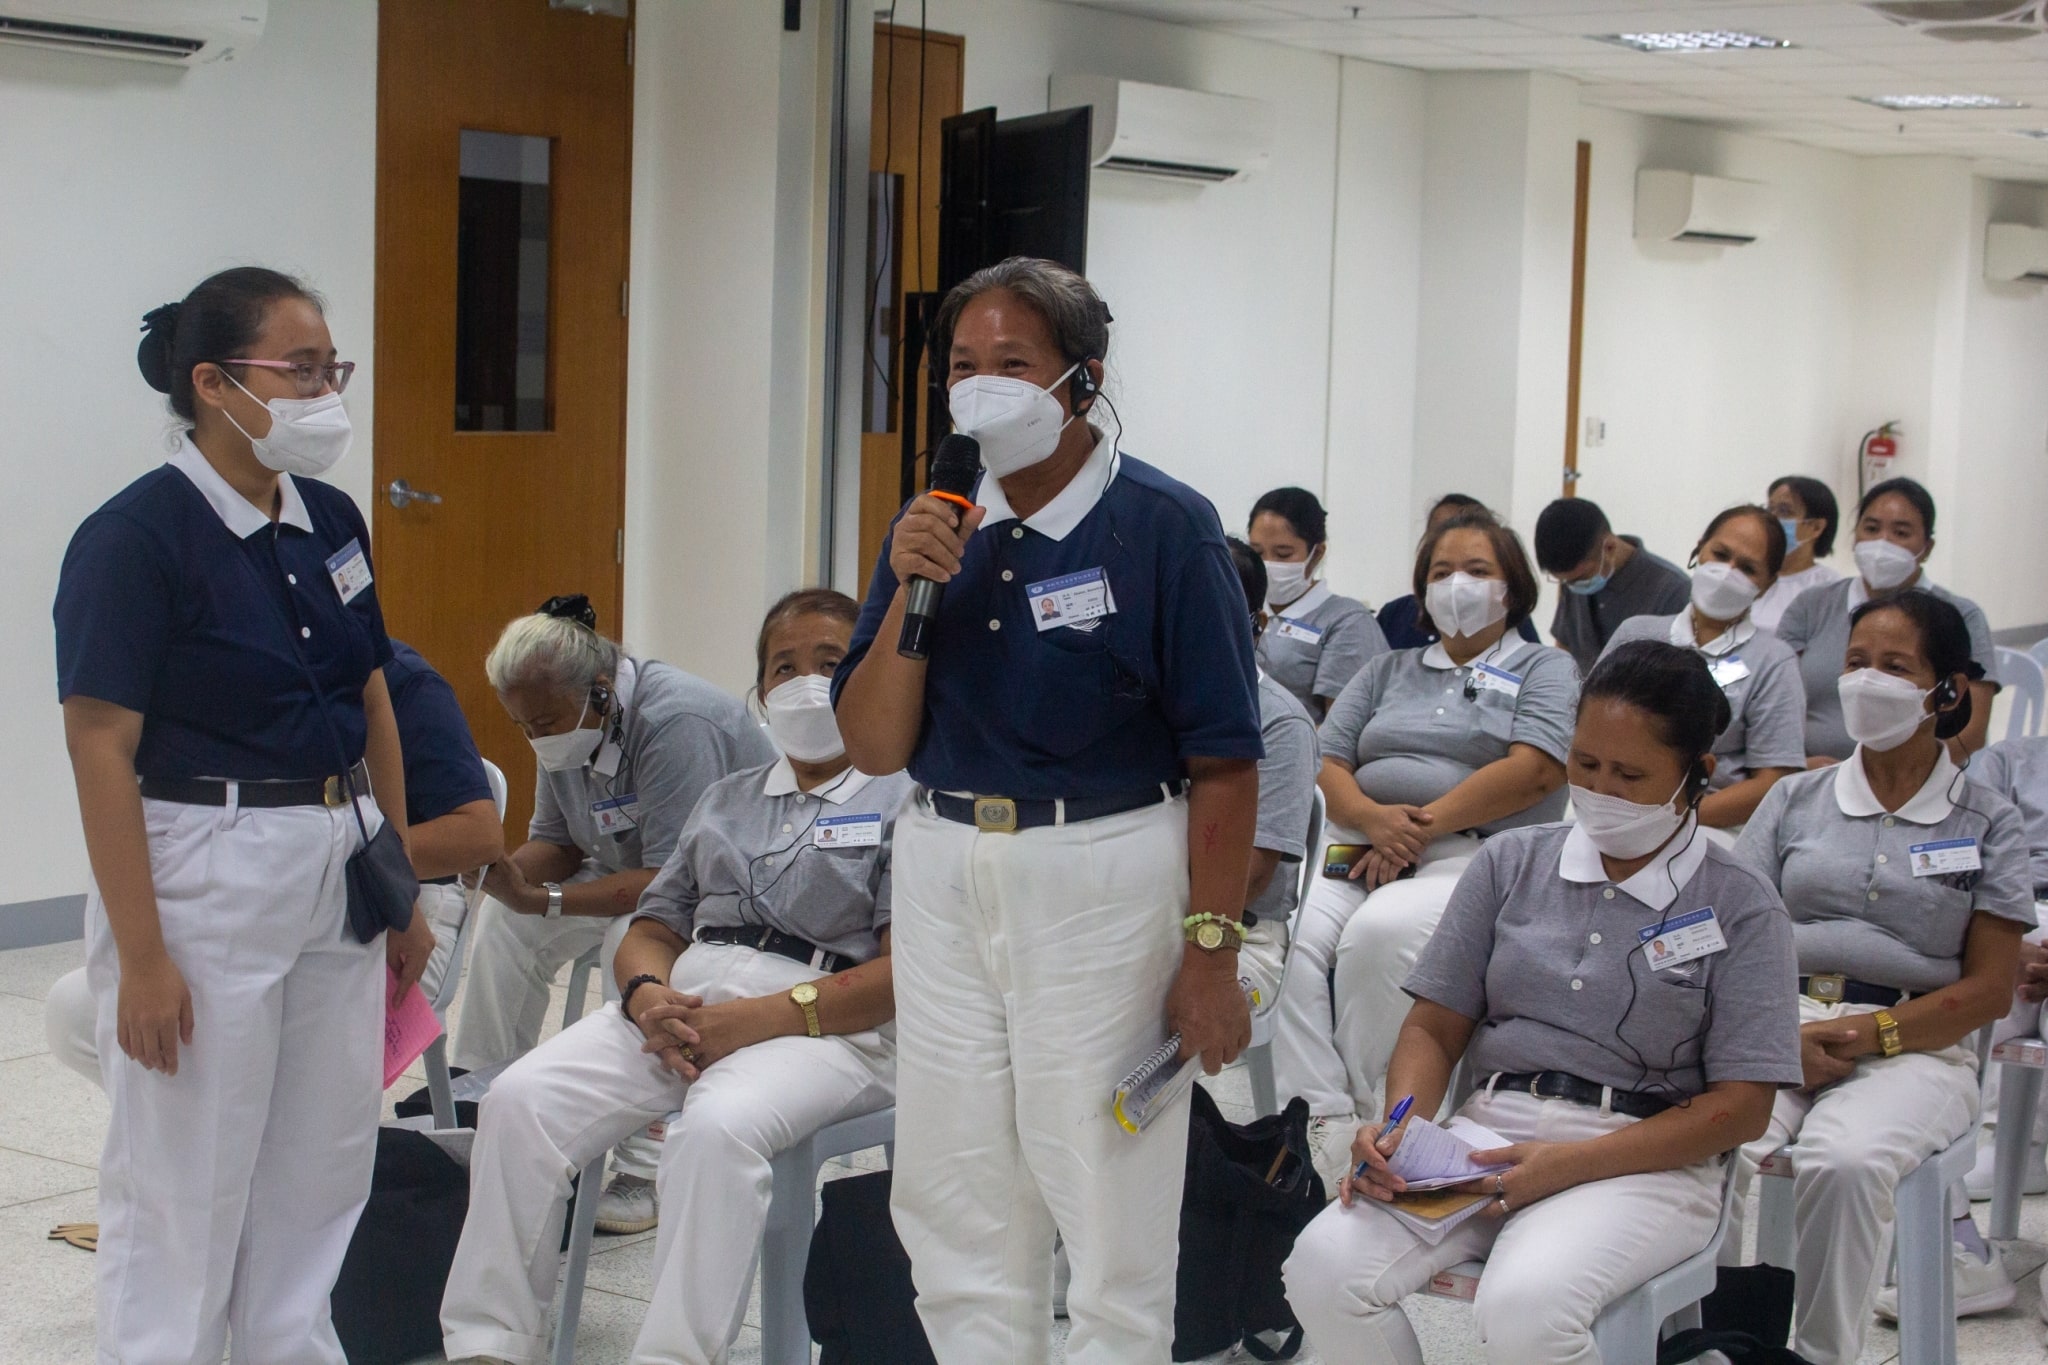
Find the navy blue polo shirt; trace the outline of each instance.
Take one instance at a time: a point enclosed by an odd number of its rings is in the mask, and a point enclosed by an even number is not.
[[[946,586],[927,670],[922,727],[908,772],[935,790],[1035,799],[1110,796],[1181,778],[1191,757],[1257,760],[1263,756],[1252,643],[1243,594],[1214,508],[1199,493],[1100,440],[1088,462],[1053,502],[1023,523],[1012,513],[997,484],[985,478],[978,496],[989,514],[964,551],[962,571]],[[848,655],[834,678],[834,698],[872,645],[898,585],[885,541]],[[1100,570],[1108,585],[1109,614],[1039,629],[1047,614],[1077,616],[1061,589]]]
[[[79,695],[107,701],[145,716],[135,764],[141,777],[288,780],[330,775],[364,754],[366,726],[361,694],[370,674],[392,658],[370,569],[368,528],[347,494],[319,482],[280,476],[281,512],[276,524],[234,492],[187,437],[169,463],[139,478],[82,523],[65,554],[54,610],[60,700]]]
[[[393,656],[383,669],[402,746],[408,824],[414,827],[474,802],[494,799],[478,750],[452,687],[424,658],[404,642],[392,640]]]

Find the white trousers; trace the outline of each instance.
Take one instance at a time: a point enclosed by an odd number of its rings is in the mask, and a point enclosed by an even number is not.
[[[1362,883],[1317,877],[1295,923],[1294,958],[1283,989],[1273,1051],[1276,1090],[1281,1099],[1303,1096],[1313,1116],[1377,1112],[1374,1102],[1411,1001],[1400,988],[1439,921],[1459,877],[1478,850],[1479,841],[1470,835],[1447,835],[1431,841],[1414,876],[1366,892]],[[1332,829],[1327,843],[1364,843],[1363,835]]]
[[[360,840],[347,808],[224,809],[144,801],[152,874],[165,945],[193,998],[194,1038],[180,1049],[176,1076],[147,1071],[118,1045],[119,957],[97,889],[89,893],[86,918],[90,994],[97,1006],[97,1053],[112,1112],[100,1166],[97,1314],[102,1365],[218,1365],[232,1332],[234,1361],[262,1365],[344,1365],[330,1318],[328,1298],[371,1184],[381,1086],[383,944],[359,944],[346,933],[344,862]],[[364,801],[371,831],[382,822]]]
[[[1812,1095],[1796,1090],[1779,1090],[1766,1136],[1741,1149],[1743,1176],[1752,1177],[1760,1160],[1790,1142],[1793,1162],[1796,1296],[1792,1348],[1818,1365],[1854,1365],[1860,1356],[1881,1269],[1879,1258],[1892,1217],[1897,1182],[1922,1161],[1969,1131],[1976,1117],[1975,1053],[1958,1046],[1937,1052],[1908,1052],[1893,1058],[1864,1058],[1851,1076]],[[1869,1006],[1826,1004],[1801,996],[1801,1023],[1869,1012]]]
[[[1706,1246],[1719,1219],[1723,1162],[1711,1159],[1685,1168],[1608,1179],[1574,1187],[1498,1219],[1482,1214],[1464,1223],[1433,1248],[1371,1200],[1346,1208],[1333,1201],[1300,1236],[1284,1268],[1288,1299],[1320,1359],[1330,1365],[1422,1365],[1423,1355],[1400,1301],[1425,1287],[1436,1273],[1466,1260],[1485,1259],[1474,1310],[1488,1365],[1599,1365],[1590,1328],[1606,1305]],[[1511,1141],[1575,1142],[1596,1138],[1638,1120],[1563,1101],[1481,1091],[1459,1110]]]
[[[1066,1359],[1076,1365],[1165,1365],[1170,1353],[1188,1110],[1185,1101],[1171,1106],[1138,1137],[1123,1132],[1110,1112],[1114,1085],[1165,1040],[1164,1005],[1183,956],[1182,920],[1188,903],[1186,803],[1175,801],[1079,824],[1001,835],[938,819],[913,802],[899,818],[896,830],[894,944],[900,1046],[893,1218],[912,1263],[919,1313],[939,1365],[1041,1365],[1050,1358],[1052,1257],[1056,1230],[1072,1262]]]
[[[687,1085],[643,1050],[643,1032],[610,1003],[522,1058],[496,1080],[483,1102],[471,1162],[471,1205],[441,1306],[446,1355],[455,1361],[479,1355],[530,1365],[549,1360],[548,1309],[555,1291],[569,1182],[581,1166],[625,1135],[680,1109],[668,1128],[658,1175],[662,1217],[655,1247],[652,1302],[631,1358],[635,1365],[708,1365],[723,1361],[741,1327],[770,1202],[772,1158],[820,1129],[891,1103],[893,1050],[889,1029],[825,1038],[781,1037],[743,1049],[707,1068],[698,1083]],[[791,960],[733,945],[698,944],[679,957],[670,984],[712,1002],[782,994],[821,973]]]

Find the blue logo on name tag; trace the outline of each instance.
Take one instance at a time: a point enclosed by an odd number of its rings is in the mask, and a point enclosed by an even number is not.
[[[1916,855],[1924,852],[1936,853],[1954,849],[1964,849],[1974,847],[1977,841],[1973,838],[1965,837],[1954,839],[1909,845],[1909,852]]]
[[[1706,907],[1638,930],[1639,942],[1646,943],[1659,936],[1672,933],[1712,919],[1714,914],[1713,907]]]
[[[1083,586],[1101,581],[1104,576],[1103,568],[1097,567],[1026,585],[1026,594],[1035,597],[1046,594]]]
[[[1481,662],[1474,665],[1477,671],[1491,677],[1518,687],[1524,682],[1523,676],[1512,673],[1488,663]]]

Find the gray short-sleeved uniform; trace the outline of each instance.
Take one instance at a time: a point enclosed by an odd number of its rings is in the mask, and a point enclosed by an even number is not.
[[[895,819],[916,786],[906,773],[874,778],[850,769],[813,793],[800,792],[787,761],[737,772],[713,784],[698,804],[663,868],[642,894],[636,918],[653,919],[688,940],[698,928],[765,926],[865,963],[880,953],[879,937],[891,920],[891,856]]]
[[[1943,751],[1925,786],[1896,813],[1885,813],[1871,794],[1858,757],[1823,770],[1793,775],[1773,786],[1742,833],[1736,853],[1779,888],[1794,923],[1800,970],[1803,974],[1838,973],[1873,984],[1922,994],[1958,981],[1965,940],[1973,913],[1986,913],[2034,927],[2035,914],[2023,825],[2018,811],[2000,794],[1963,777]],[[1950,840],[1975,840],[1980,870],[1915,876],[1916,847]]]
[[[1467,667],[1453,667],[1441,644],[1383,654],[1360,671],[1332,706],[1321,729],[1321,755],[1353,768],[1362,792],[1376,802],[1422,805],[1437,799],[1483,767],[1506,757],[1511,743],[1527,744],[1563,763],[1576,721],[1579,688],[1576,668],[1568,655],[1546,646],[1529,644],[1511,635]],[[1567,793],[1561,788],[1534,806],[1479,827],[1485,833],[1557,820],[1563,816]],[[1483,663],[1507,675],[1512,684],[1476,669]]]
[[[1559,592],[1551,628],[1553,637],[1572,655],[1582,672],[1589,672],[1609,639],[1624,621],[1642,615],[1668,616],[1686,609],[1690,601],[1690,579],[1686,573],[1667,560],[1644,549],[1638,536],[1621,536],[1636,552],[1615,571],[1599,593],[1581,594],[1564,589]]]
[[[530,839],[582,850],[590,868],[602,875],[665,864],[679,833],[706,788],[727,774],[774,760],[775,748],[738,699],[688,673],[660,662],[624,659],[616,685],[623,717],[621,742],[614,743],[610,733],[591,763],[568,771],[537,773],[535,810],[528,829]],[[600,811],[600,803],[622,803]]]
[[[1771,634],[1746,621],[1701,649],[1695,644],[1689,610],[1669,617],[1637,617],[1623,623],[1614,633],[1601,657],[1630,640],[1649,639],[1700,649],[1730,705],[1732,719],[1711,750],[1719,761],[1710,788],[1719,791],[1763,768],[1804,769],[1805,698],[1796,654]]]
[[[1618,886],[1606,879],[1596,850],[1577,826],[1552,825],[1513,831],[1487,841],[1467,869],[1404,988],[1480,1023],[1465,1054],[1470,1075],[1555,1070],[1621,1089],[1697,1094],[1721,1080],[1796,1085],[1801,1079],[1792,929],[1774,887],[1694,828],[1679,836],[1673,849]],[[1710,906],[1728,944],[1725,950],[1654,972],[1639,932]]]
[[[1289,867],[1314,853],[1306,847],[1307,830],[1320,763],[1315,725],[1301,703],[1262,671],[1257,684],[1265,756],[1258,763],[1259,795],[1253,846],[1279,853],[1282,859],[1266,889],[1245,908],[1262,923],[1286,924],[1295,906],[1299,872]]]
[[[2048,829],[2048,737],[2025,737],[1993,743],[1972,758],[1967,771],[1970,780],[2000,793],[2015,805],[2021,815],[2030,861],[2030,873],[2037,900],[2048,899]]]
[[[1810,589],[1792,600],[1775,632],[1784,643],[1800,655],[1800,671],[1806,698],[1806,751],[1811,755],[1846,759],[1856,746],[1845,730],[1837,686],[1849,642],[1851,613],[1869,597],[1861,579],[1854,576]],[[1984,669],[1984,680],[1996,682],[1996,655],[1987,618],[1977,604],[1923,579],[1916,587],[1950,602],[1962,613],[1969,633],[1971,660]]]
[[[1326,584],[1317,584],[1309,593],[1274,616],[1256,642],[1259,666],[1314,714],[1313,697],[1334,699],[1363,665],[1388,651],[1386,639],[1371,611],[1361,602],[1332,593]]]

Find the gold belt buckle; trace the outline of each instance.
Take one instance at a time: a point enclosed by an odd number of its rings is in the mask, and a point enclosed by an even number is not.
[[[976,828],[981,832],[1004,833],[1014,833],[1017,828],[1016,802],[1012,799],[977,796],[974,800],[974,817]]]
[[[1847,979],[1843,973],[1809,974],[1805,993],[1808,997],[1824,1003],[1839,1003],[1844,999]]]
[[[339,807],[347,804],[348,796],[341,778],[330,776],[324,779],[323,788],[323,803],[330,808]]]

